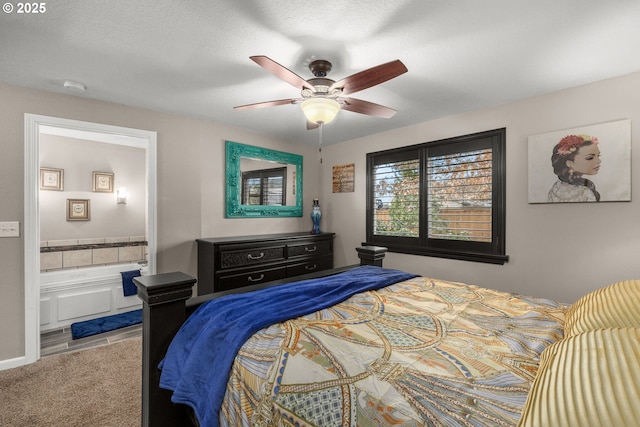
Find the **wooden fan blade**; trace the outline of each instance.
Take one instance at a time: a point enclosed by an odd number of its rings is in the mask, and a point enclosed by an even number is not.
[[[298,75],[280,64],[265,56],[252,56],[249,58],[279,78],[299,89],[307,88],[315,92],[315,87]]]
[[[396,114],[396,110],[374,103],[353,98],[338,98],[341,103],[341,109],[382,118],[391,118]]]
[[[293,104],[302,100],[300,99],[288,98],[290,99],[285,99],[256,103],[239,106],[234,107],[234,109],[241,110],[245,110],[252,109],[269,107],[282,105]]]
[[[342,93],[344,95],[357,92],[379,84],[394,78],[408,71],[405,65],[400,60],[397,60],[376,66],[352,75],[336,82],[332,85],[330,89],[342,88]]]
[[[320,125],[316,123],[312,122],[308,120],[307,121],[307,130],[310,130],[317,129]]]

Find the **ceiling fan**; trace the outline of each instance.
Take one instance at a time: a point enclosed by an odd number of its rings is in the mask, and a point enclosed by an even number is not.
[[[399,59],[367,69],[337,81],[327,78],[327,74],[332,70],[331,62],[324,60],[314,60],[309,65],[309,69],[315,77],[307,80],[266,56],[251,56],[250,59],[286,82],[301,90],[301,97],[284,99],[250,104],[233,107],[238,110],[243,110],[299,103],[307,119],[307,129],[313,129],[332,120],[337,114],[340,109],[383,118],[390,118],[395,114],[396,110],[374,103],[344,96],[372,87],[394,78],[408,71],[406,67]]]

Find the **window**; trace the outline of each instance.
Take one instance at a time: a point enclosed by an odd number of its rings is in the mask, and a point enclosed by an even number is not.
[[[367,154],[367,244],[386,246],[391,252],[396,252],[502,264],[509,259],[505,254],[505,134],[505,128],[481,133]]]
[[[244,205],[272,205],[282,206],[286,205],[286,167],[282,168],[277,168],[251,171],[242,173],[242,191],[241,200]]]

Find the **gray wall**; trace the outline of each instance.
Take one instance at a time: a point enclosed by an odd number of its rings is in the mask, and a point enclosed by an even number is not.
[[[145,149],[53,135],[41,134],[40,139],[40,166],[64,170],[64,191],[55,191],[41,190],[39,194],[40,220],[40,241],[91,238],[134,236],[146,236],[146,194]],[[90,203],[90,221],[66,221],[66,199],[88,199]],[[93,171],[114,173],[114,193],[93,192]],[[116,190],[120,187],[126,187],[129,196],[126,204],[116,204]]]
[[[22,227],[24,223],[24,114],[29,113],[153,131],[157,132],[158,162],[158,193],[157,197],[158,241],[157,272],[179,271],[196,275],[196,256],[195,239],[201,237],[244,235],[308,230],[312,226],[309,217],[312,197],[318,194],[318,167],[315,147],[291,144],[209,121],[194,119],[158,112],[13,86],[0,84],[0,146],[3,150],[0,157],[0,221],[19,221]],[[305,213],[303,218],[224,219],[225,139],[298,154],[304,157],[303,172],[312,178],[303,179],[303,190]],[[0,361],[24,356],[24,243],[22,237],[0,239],[0,339]]]
[[[324,148],[323,203],[325,227],[337,233],[336,246],[338,265],[357,262],[353,247],[365,239],[365,222],[366,153],[487,130],[506,127],[507,139],[506,250],[511,260],[503,266],[408,255],[388,254],[385,266],[407,270],[429,276],[570,302],[587,292],[620,280],[640,278],[638,264],[640,253],[640,174],[632,172],[640,163],[640,133],[633,129],[640,124],[640,105],[637,95],[640,91],[640,72],[490,109],[452,116],[393,131]],[[537,134],[613,121],[631,119],[632,201],[583,204],[528,204],[528,136]],[[331,187],[331,166],[355,162],[355,193],[333,193]],[[605,142],[602,142],[602,169],[616,167],[605,151]]]
[[[4,150],[0,160],[0,221],[23,221],[24,112],[157,131],[158,138],[158,272],[181,270],[195,275],[196,265],[194,239],[203,236],[224,236],[307,230],[310,226],[309,214],[312,197],[319,196],[323,212],[322,229],[336,232],[336,266],[358,262],[354,250],[365,238],[365,157],[367,152],[503,127],[507,127],[507,252],[511,260],[503,266],[394,254],[387,255],[386,265],[435,277],[541,296],[569,302],[586,292],[615,281],[640,277],[636,262],[640,249],[640,202],[635,200],[640,183],[640,175],[632,174],[632,201],[623,203],[552,205],[532,205],[527,203],[527,137],[534,134],[627,118],[640,124],[640,106],[636,95],[640,89],[640,72],[629,75],[523,101],[500,107],[453,116],[382,134],[325,147],[323,165],[318,164],[315,148],[285,143],[216,123],[0,84],[0,121],[3,131],[0,135],[0,145]],[[224,219],[224,143],[226,139],[304,155],[305,217],[289,219]],[[4,295],[0,300],[0,360],[23,356],[24,267],[22,238],[0,239],[0,287]],[[332,194],[331,166],[355,162],[355,192]],[[632,131],[632,164],[640,165],[640,136]]]

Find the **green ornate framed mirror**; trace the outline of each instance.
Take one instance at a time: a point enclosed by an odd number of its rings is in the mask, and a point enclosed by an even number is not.
[[[226,218],[278,217],[303,217],[302,196],[302,170],[303,156],[226,140]]]

